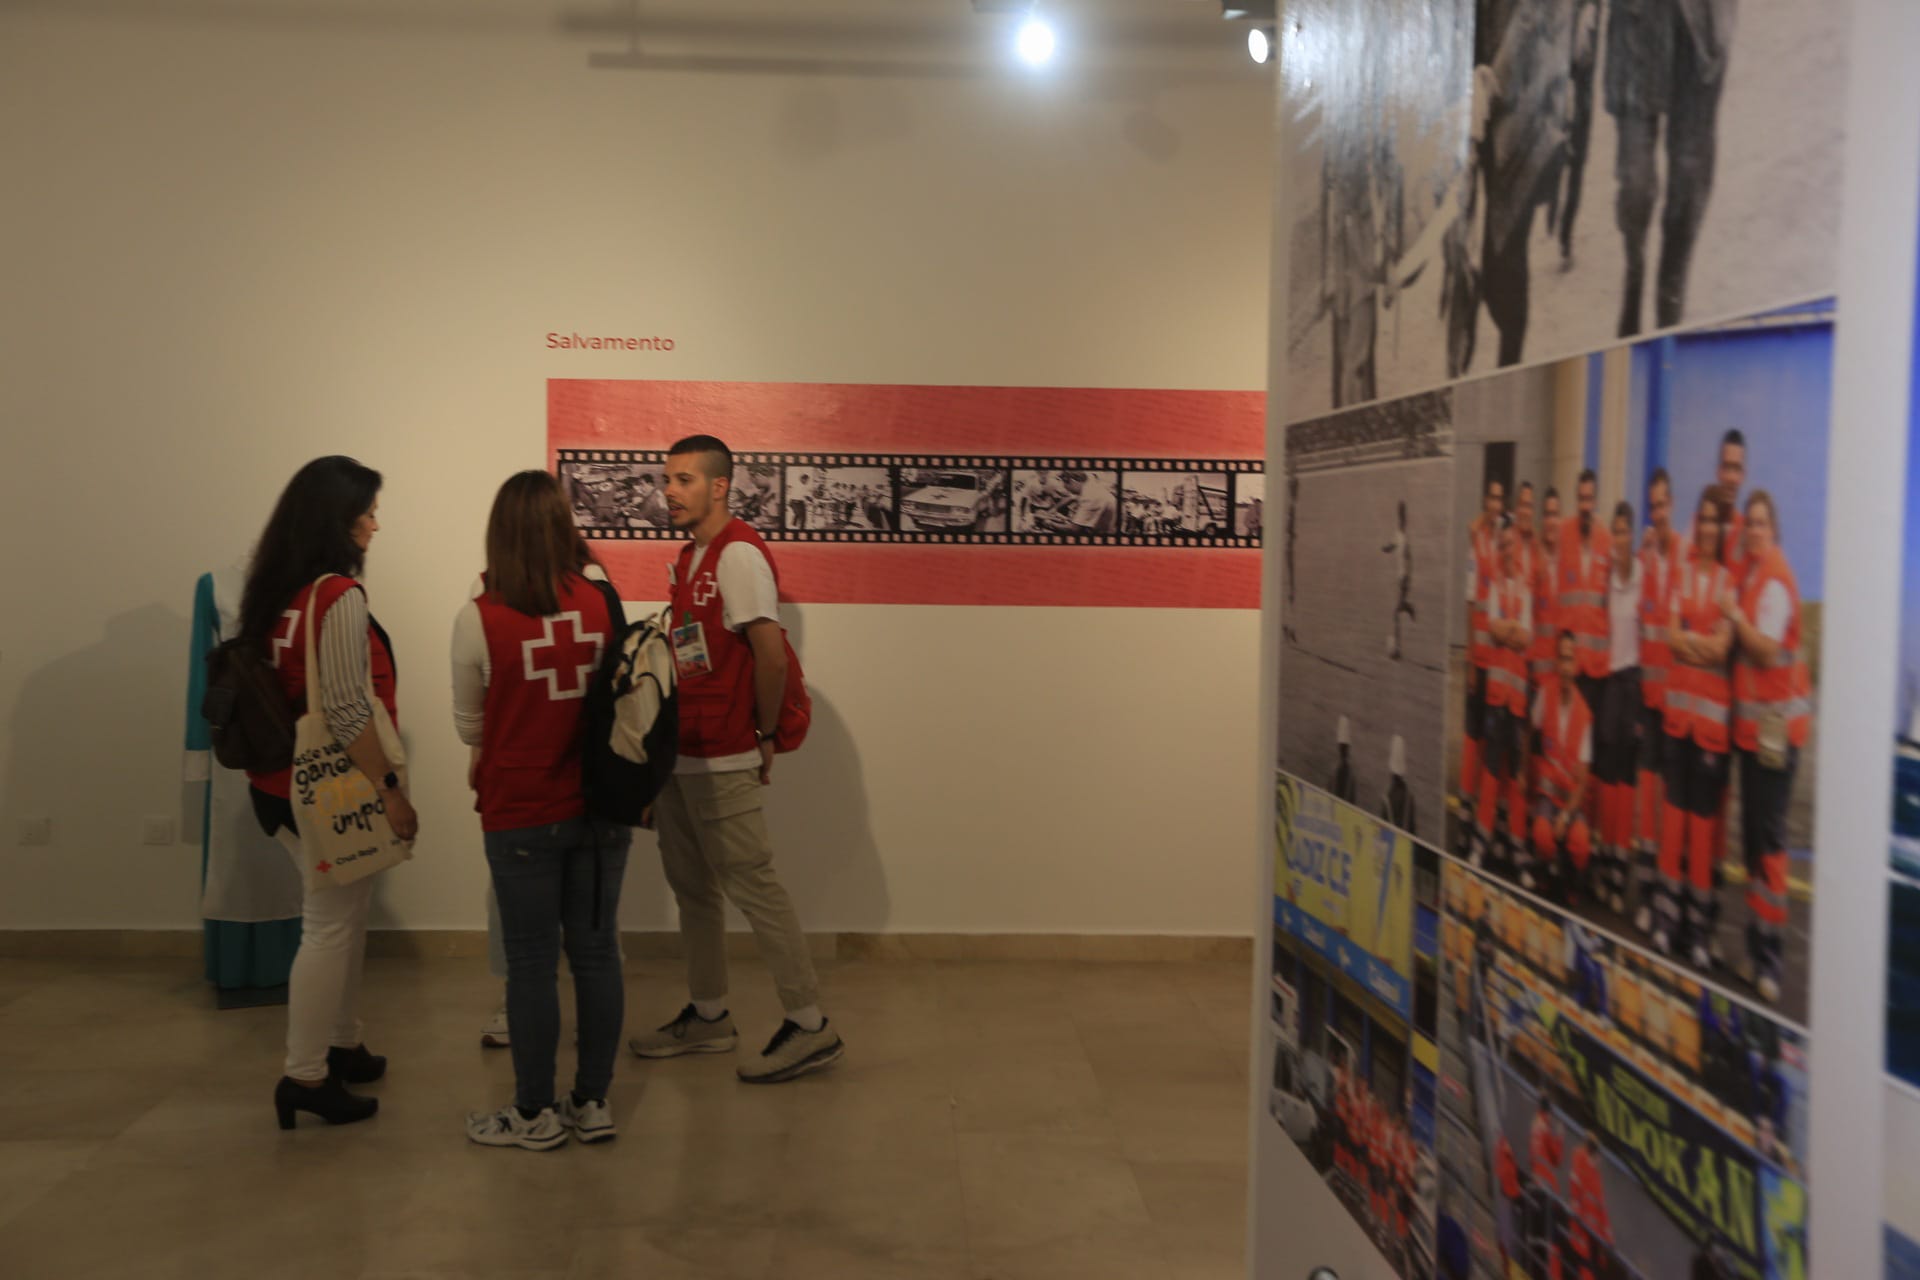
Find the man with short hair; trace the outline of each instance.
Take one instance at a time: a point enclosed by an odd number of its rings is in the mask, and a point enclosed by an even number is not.
[[[1748,559],[1745,534],[1745,520],[1740,496],[1746,477],[1746,460],[1747,448],[1744,434],[1737,428],[1726,431],[1722,436],[1717,456],[1716,481],[1725,493],[1730,515],[1729,523],[1722,535],[1722,561],[1733,575],[1736,590],[1744,578]]]
[[[1526,655],[1532,643],[1531,587],[1523,575],[1515,529],[1508,517],[1500,518],[1497,539],[1500,573],[1485,592],[1485,624],[1488,647],[1483,736],[1485,754],[1469,855],[1476,868],[1497,854],[1498,810],[1502,798],[1506,801],[1510,847],[1516,859],[1523,857],[1527,833],[1524,792],[1527,771],[1528,720]]]
[[[1664,717],[1673,664],[1669,635],[1677,560],[1686,553],[1671,524],[1672,498],[1670,476],[1664,467],[1654,469],[1646,488],[1649,523],[1639,550],[1642,568],[1640,647],[1643,713],[1638,751],[1637,885],[1639,903],[1633,921],[1641,934],[1649,934],[1652,928],[1661,817],[1664,795],[1665,746]]]
[[[1500,479],[1489,477],[1484,484],[1482,510],[1469,525],[1469,550],[1466,592],[1468,623],[1468,647],[1459,804],[1463,831],[1471,826],[1468,816],[1480,791],[1485,746],[1484,723],[1486,716],[1488,672],[1494,648],[1487,626],[1487,596],[1495,580],[1502,575],[1498,546],[1499,524],[1505,519],[1505,487]]]
[[[666,499],[673,526],[693,536],[672,573],[671,636],[678,676],[679,756],[673,775],[653,807],[664,869],[678,903],[691,1000],[673,1020],[629,1045],[647,1059],[732,1051],[738,1039],[726,1005],[725,904],[731,901],[748,920],[777,987],[786,1018],[757,1059],[739,1068],[739,1078],[752,1083],[783,1082],[827,1066],[843,1055],[844,1043],[822,1013],[808,944],[790,898],[773,871],[771,845],[762,808],[762,791],[770,782],[790,660],[779,619],[777,577],[766,545],[752,527],[728,511],[734,459],[725,444],[712,436],[692,436],[673,445],[666,463]]]

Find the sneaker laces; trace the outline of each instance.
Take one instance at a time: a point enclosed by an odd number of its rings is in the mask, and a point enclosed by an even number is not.
[[[697,1007],[689,1002],[677,1016],[668,1023],[661,1026],[658,1030],[682,1038],[688,1026],[698,1018]]]
[[[784,1020],[763,1051],[762,1056],[767,1056],[776,1052],[795,1036],[803,1033],[803,1029],[795,1022],[789,1019]]]

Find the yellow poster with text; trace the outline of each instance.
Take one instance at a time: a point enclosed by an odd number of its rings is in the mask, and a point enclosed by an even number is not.
[[[1310,921],[1323,925],[1406,980],[1412,976],[1413,852],[1409,838],[1361,810],[1283,774],[1276,783],[1276,896]]]

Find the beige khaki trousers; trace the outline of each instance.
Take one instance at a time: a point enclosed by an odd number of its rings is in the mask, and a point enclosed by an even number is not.
[[[724,906],[729,900],[747,918],[785,1010],[799,1010],[818,1003],[818,985],[807,942],[789,895],[774,873],[757,769],[705,774],[675,774],[656,801],[655,816],[665,874],[678,902],[681,934],[686,951],[690,994],[694,1000],[721,1000],[728,992]]]

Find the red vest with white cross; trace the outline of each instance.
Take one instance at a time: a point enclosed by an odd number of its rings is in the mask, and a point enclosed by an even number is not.
[[[751,643],[728,628],[716,570],[726,546],[737,541],[752,544],[765,556],[778,584],[778,574],[765,543],[751,526],[736,516],[709,544],[696,572],[690,572],[696,545],[689,543],[681,550],[672,577],[672,626],[677,629],[692,621],[701,625],[711,670],[698,674],[681,673],[678,687],[680,755],[700,758],[720,758],[753,752],[757,745],[755,665]]]
[[[489,653],[490,671],[486,695],[476,803],[484,831],[493,832],[549,825],[579,817],[585,812],[581,767],[582,717],[588,686],[613,635],[607,605],[598,588],[579,574],[569,574],[558,587],[559,610],[544,617],[531,616],[509,606],[491,589],[476,600]]]
[[[314,589],[311,584],[302,588],[288,604],[269,639],[268,654],[288,701],[298,714],[305,710],[308,681],[306,668],[304,617]],[[375,695],[383,702],[397,727],[397,684],[395,662],[384,633],[369,615],[370,676]],[[363,589],[355,579],[338,575],[327,578],[320,585],[319,611],[315,618],[314,633],[317,649],[330,607],[350,590]],[[290,797],[291,766],[271,774],[248,773],[251,785],[264,793],[283,798]]]

